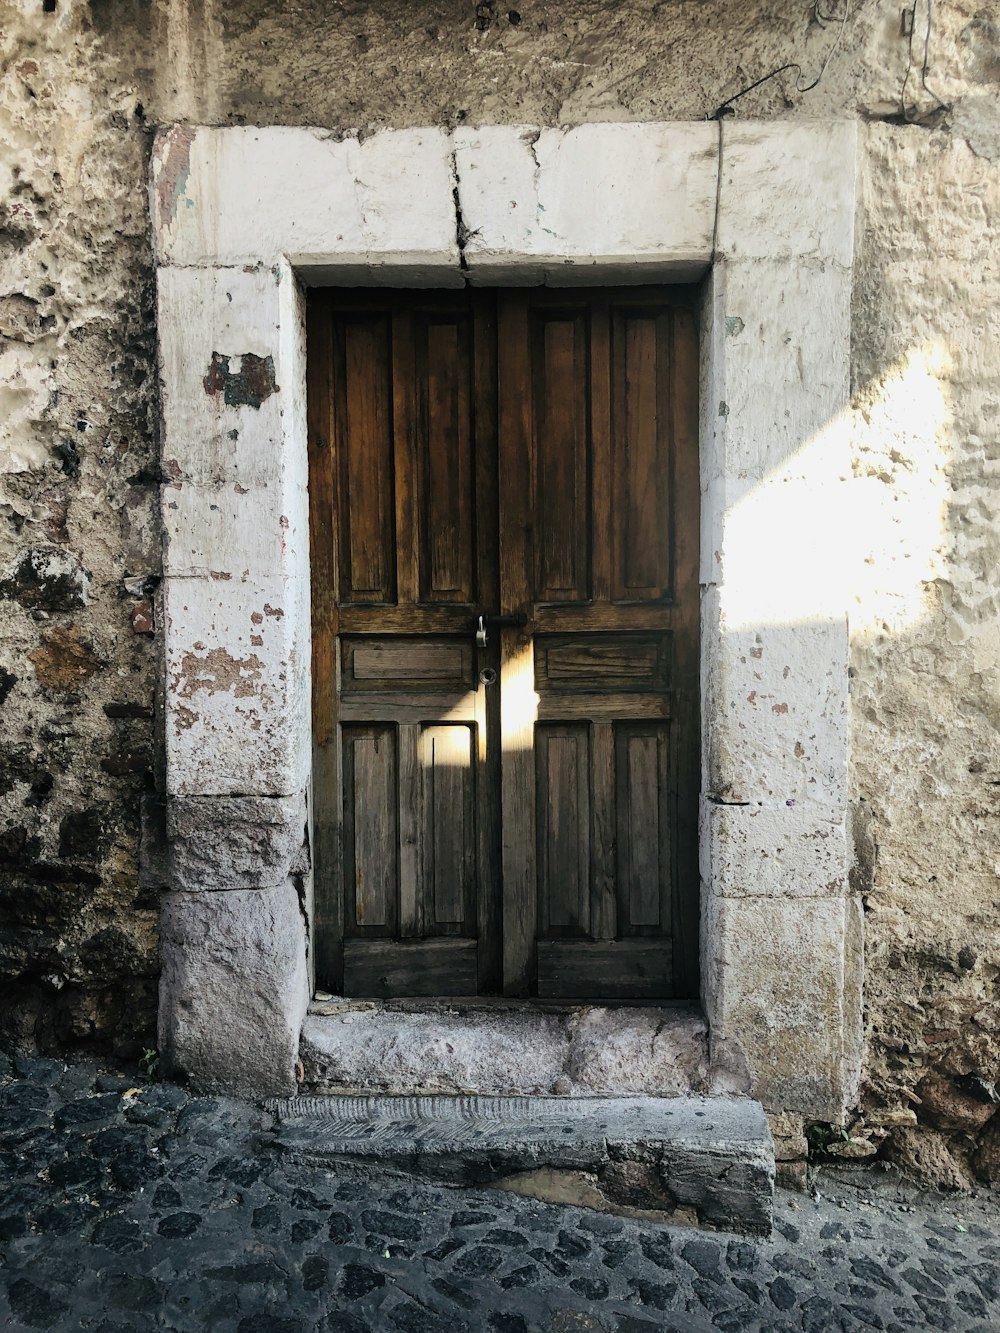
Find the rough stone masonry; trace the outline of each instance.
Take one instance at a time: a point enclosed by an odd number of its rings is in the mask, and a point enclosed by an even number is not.
[[[3,0],[0,102],[0,522],[0,1026],[19,1047],[97,1044],[135,1055],[154,1028],[159,901],[138,887],[140,808],[155,816],[160,746],[157,733],[158,421],[147,181],[152,130],[166,124],[297,124],[331,128],[502,123],[554,125],[613,120],[698,120],[779,65],[798,64],[733,104],[739,117],[857,119],[862,129],[862,203],[855,260],[852,366],[855,520],[829,559],[851,569],[854,889],[866,908],[866,1040],[862,1102],[851,1136],[949,1186],[999,1178],[1000,974],[997,507],[1000,401],[1000,22],[989,3],[918,4],[902,36],[899,0],[854,0],[846,11],[787,0],[779,6],[583,1],[509,9],[444,0],[400,6],[300,4]],[[213,371],[221,395],[266,389],[266,370],[251,376],[219,364]],[[800,1152],[802,1124],[789,1119],[785,1150]]]

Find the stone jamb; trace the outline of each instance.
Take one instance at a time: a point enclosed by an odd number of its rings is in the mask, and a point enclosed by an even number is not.
[[[171,128],[156,139],[151,194],[157,263],[163,425],[167,828],[160,1039],[166,1060],[204,1085],[258,1094],[293,1090],[300,1029],[308,1000],[307,943],[311,888],[305,839],[310,771],[309,696],[310,627],[303,284],[430,286],[686,281],[706,273],[701,371],[703,788],[701,821],[703,1002],[710,1026],[715,1086],[753,1093],[770,1108],[837,1120],[854,1097],[859,1071],[861,921],[847,884],[847,632],[845,607],[781,603],[781,569],[816,557],[779,546],[784,520],[795,533],[848,476],[847,398],[857,132],[849,123],[592,124],[565,130],[501,127],[383,131],[362,139],[296,128]],[[255,1037],[228,1016],[251,1013]]]

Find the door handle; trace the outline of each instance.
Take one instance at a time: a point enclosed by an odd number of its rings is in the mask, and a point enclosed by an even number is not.
[[[522,613],[514,613],[503,615],[479,615],[475,634],[477,647],[487,647],[489,628],[520,628],[526,626],[528,622],[527,614]]]

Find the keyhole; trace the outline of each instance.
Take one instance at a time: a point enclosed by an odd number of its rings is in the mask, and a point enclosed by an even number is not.
[[[497,673],[495,669],[491,668],[485,668],[480,671],[479,678],[481,684],[486,685],[491,685],[495,683],[497,679]]]

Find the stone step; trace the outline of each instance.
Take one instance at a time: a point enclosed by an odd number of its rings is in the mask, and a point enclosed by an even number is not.
[[[644,1007],[545,1004],[494,1000],[484,1003],[453,1001],[358,1001],[330,999],[313,1002],[304,1025],[300,1045],[304,1090],[328,1093],[531,1095],[636,1096],[673,1097],[710,1091],[707,1021],[696,1009],[682,1006]]]
[[[361,1166],[402,1171],[454,1185],[495,1186],[538,1197],[662,1220],[688,1220],[718,1227],[767,1234],[771,1228],[774,1180],[773,1143],[762,1107],[751,1099],[720,1097],[509,1097],[431,1096],[303,1096],[269,1103],[279,1120],[275,1146],[298,1162],[320,1166]]]

